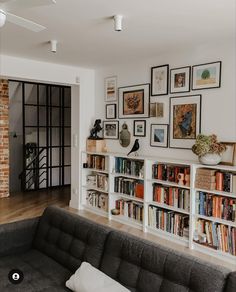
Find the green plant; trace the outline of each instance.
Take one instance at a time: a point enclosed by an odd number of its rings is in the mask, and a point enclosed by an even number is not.
[[[217,136],[214,134],[207,136],[208,135],[199,134],[196,139],[196,143],[192,146],[192,149],[193,153],[194,153],[200,157],[205,155],[206,154],[210,153],[215,154],[219,154],[223,153],[226,149],[226,146],[223,144],[217,141]]]
[[[210,77],[210,71],[207,69],[205,69],[202,73],[201,78],[204,79],[209,79]]]

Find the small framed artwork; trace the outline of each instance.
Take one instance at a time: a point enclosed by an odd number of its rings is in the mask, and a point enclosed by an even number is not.
[[[222,157],[221,164],[227,165],[234,166],[236,165],[236,143],[232,142],[221,142],[222,145],[223,143],[226,147],[226,151],[224,153],[223,151]]]
[[[109,77],[105,78],[105,101],[108,102],[116,101],[117,99],[117,77],[115,76],[111,77]]]
[[[106,107],[106,119],[116,119],[116,104],[107,104]]]
[[[201,95],[190,95],[192,96],[176,97],[172,97],[170,100],[170,148],[191,149],[194,143],[197,136],[201,130]]]
[[[145,137],[146,135],[146,120],[134,120],[133,129],[133,135],[139,137]]]
[[[221,85],[221,67],[222,63],[223,62],[219,61],[218,62],[206,63],[207,64],[196,65],[192,67],[192,90],[199,90],[204,89],[219,88]]]
[[[119,117],[120,119],[125,118],[145,118],[149,117],[149,110],[150,88],[150,84],[140,84],[142,85],[137,85],[119,88]]]
[[[103,124],[104,138],[107,139],[118,139],[119,133],[119,121],[104,121]]]
[[[163,65],[159,66],[153,67],[151,69],[151,95],[154,96],[167,95],[168,93],[168,89],[169,71],[169,65]]]
[[[162,147],[167,148],[168,146],[168,132],[169,126],[167,125],[155,124],[151,124],[150,137],[150,145],[153,147]]]
[[[164,103],[160,102],[155,102],[157,103],[150,103],[150,117],[152,117],[163,118],[164,116]]]
[[[180,93],[189,92],[190,90],[190,77],[191,67],[189,66],[186,67],[170,69],[170,93]]]

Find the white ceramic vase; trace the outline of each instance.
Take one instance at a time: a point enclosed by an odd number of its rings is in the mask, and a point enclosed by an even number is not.
[[[203,156],[199,157],[199,160],[201,164],[210,165],[216,165],[220,163],[222,159],[222,156],[219,154],[208,153]]]

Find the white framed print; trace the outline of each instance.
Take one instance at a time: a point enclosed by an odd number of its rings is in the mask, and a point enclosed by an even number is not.
[[[119,121],[104,121],[103,123],[103,127],[104,139],[118,139],[119,135]]]
[[[170,93],[180,93],[189,92],[190,90],[190,85],[191,67],[189,66],[186,67],[176,68],[170,70]]]
[[[117,77],[115,76],[111,76],[113,77],[109,77],[105,78],[105,101],[108,102],[112,102],[117,100]]]
[[[146,135],[146,120],[134,120],[133,125],[133,135],[139,137],[145,137]]]
[[[166,95],[168,94],[168,90],[169,74],[169,66],[168,64],[166,65],[156,66],[151,68],[151,96],[155,96]]]
[[[116,119],[116,104],[106,104],[106,119]]]
[[[155,124],[151,124],[150,137],[150,146],[154,147],[158,147],[167,148],[168,146],[168,132],[169,126],[167,125]]]

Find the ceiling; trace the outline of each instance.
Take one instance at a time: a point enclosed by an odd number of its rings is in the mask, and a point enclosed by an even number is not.
[[[236,5],[234,0],[125,0],[57,0],[57,4],[45,7],[32,8],[26,10],[10,11],[13,13],[29,19],[47,27],[47,30],[37,33],[31,32],[12,24],[8,23],[0,30],[0,52],[4,54],[57,63],[92,68],[101,67],[139,60],[143,58],[152,57],[167,51],[179,50],[205,43],[219,41],[223,42],[235,38],[235,11]],[[116,14],[124,14],[123,31],[118,33],[113,30],[113,21],[110,17]],[[56,54],[50,53],[49,39],[58,39],[58,50]]]

